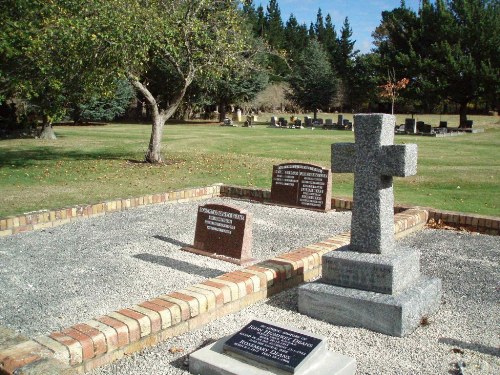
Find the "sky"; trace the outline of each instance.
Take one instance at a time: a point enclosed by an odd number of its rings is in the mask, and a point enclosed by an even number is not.
[[[300,24],[305,23],[309,27],[311,22],[315,23],[318,10],[320,7],[324,18],[330,13],[335,29],[338,33],[343,24],[345,17],[348,17],[351,28],[353,32],[352,40],[356,40],[355,47],[362,53],[368,53],[373,46],[371,34],[380,23],[381,19],[381,12],[385,10],[391,10],[400,6],[400,0],[278,0],[278,4],[285,24],[292,12]],[[419,4],[419,0],[406,0],[406,6],[416,10]],[[260,4],[266,9],[268,2],[267,0],[253,0],[256,7]]]

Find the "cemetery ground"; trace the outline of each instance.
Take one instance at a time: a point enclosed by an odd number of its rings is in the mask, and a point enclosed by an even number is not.
[[[236,205],[253,213],[253,255],[260,260],[325,239],[349,229],[351,212],[332,212],[324,213],[223,198],[213,198],[208,200],[147,206],[74,222],[58,227],[0,238],[0,254],[3,266],[0,270],[0,324],[31,338],[65,328],[160,295],[172,292],[239,268],[233,264],[181,251],[180,247],[193,242],[197,205],[210,202]],[[358,374],[435,374],[456,373],[458,363],[465,365],[465,374],[499,374],[498,330],[500,313],[498,293],[500,237],[443,230],[425,229],[398,241],[402,245],[421,250],[421,273],[443,279],[443,295],[440,309],[412,334],[404,338],[392,337],[359,328],[336,326],[310,318],[297,312],[297,289],[292,288],[237,312],[217,319],[193,331],[172,338],[151,348],[126,356],[118,361],[93,371],[96,375],[115,374],[151,374],[188,375],[186,364],[188,354],[212,341],[236,331],[253,319],[262,319],[277,322],[325,336],[330,350],[355,358],[358,364]]]
[[[353,133],[348,131],[309,129],[267,129],[270,115],[263,115],[255,128],[221,127],[214,123],[197,123],[193,125],[167,123],[163,139],[163,154],[166,162],[161,165],[148,165],[141,163],[149,140],[151,127],[147,124],[112,124],[104,126],[56,126],[55,130],[59,140],[45,141],[30,139],[0,140],[0,217],[38,210],[163,192],[176,189],[220,183],[253,187],[270,188],[272,165],[289,161],[298,161],[330,167],[330,145],[335,142],[353,142]],[[396,136],[395,143],[417,143],[419,148],[419,165],[417,175],[406,179],[395,179],[395,199],[397,203],[432,207],[447,210],[498,216],[500,212],[500,163],[498,157],[500,146],[500,126],[498,117],[484,116],[470,116],[476,127],[487,129],[484,133],[437,139],[417,136]],[[334,177],[332,196],[352,196],[352,174],[342,174]],[[440,120],[448,121],[449,125],[458,124],[458,116],[416,115],[417,119],[437,126]],[[398,115],[397,124],[401,124],[408,115]],[[319,114],[324,118],[336,118],[334,114]],[[352,115],[345,116],[352,121]]]

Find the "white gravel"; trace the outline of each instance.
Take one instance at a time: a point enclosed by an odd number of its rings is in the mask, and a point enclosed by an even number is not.
[[[232,204],[253,213],[253,256],[260,260],[269,259],[278,254],[292,250],[349,230],[351,212],[331,212],[325,213],[267,205],[223,198],[208,200],[148,206],[76,222],[47,230],[25,233],[0,239],[0,325],[13,329],[29,337],[50,333],[107,313],[168,293],[239,268],[233,264],[181,251],[180,247],[193,244],[197,210],[200,204],[215,203]]]
[[[312,319],[297,312],[297,289],[284,292],[235,314],[221,318],[193,332],[185,334],[94,371],[93,375],[118,374],[170,374],[187,375],[188,354],[211,341],[233,333],[255,318],[273,321],[326,336],[330,349],[357,359],[358,374],[459,374],[457,366],[459,362],[465,365],[463,374],[500,374],[500,340],[499,271],[500,237],[427,229],[400,241],[404,245],[420,249],[422,253],[422,272],[428,275],[440,277],[443,283],[443,296],[441,309],[429,319],[429,325],[420,327],[410,336],[403,338],[390,337],[359,328],[341,327]]]
[[[197,202],[184,204],[153,206],[79,222],[48,231],[28,233],[0,240],[0,323],[30,336],[46,333],[196,282],[238,268],[230,264],[177,251],[183,242],[189,245],[193,241]],[[115,374],[177,374],[187,375],[187,355],[208,342],[233,333],[255,318],[278,322],[326,336],[330,349],[355,358],[358,364],[358,374],[458,374],[457,363],[464,363],[464,374],[500,374],[500,328],[499,281],[500,237],[427,229],[399,241],[403,245],[419,249],[422,254],[421,273],[442,278],[443,296],[440,311],[429,319],[429,325],[418,328],[413,334],[405,338],[390,337],[363,329],[334,326],[297,313],[297,289],[289,290],[234,314],[219,319],[193,332],[182,335],[94,371],[94,375]],[[349,229],[350,213],[319,213],[224,199],[254,213],[254,256],[261,259],[317,241]],[[221,202],[219,198],[209,202]]]

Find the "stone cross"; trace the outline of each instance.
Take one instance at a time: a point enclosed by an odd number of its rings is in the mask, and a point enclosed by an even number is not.
[[[417,164],[417,145],[413,144],[401,145],[394,145],[394,135],[395,119],[394,115],[378,114],[362,114],[354,116],[355,143],[338,143],[332,145],[332,172],[343,173],[354,173],[354,180],[353,205],[351,227],[351,250],[364,253],[388,254],[394,251],[394,209],[393,176],[404,177],[416,174]]]

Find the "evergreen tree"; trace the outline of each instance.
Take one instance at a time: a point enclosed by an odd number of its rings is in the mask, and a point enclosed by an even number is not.
[[[264,11],[264,8],[260,4],[258,8],[257,6],[256,15],[256,23],[254,27],[254,31],[255,35],[260,36],[258,37],[264,38],[264,36],[266,32],[266,19]]]
[[[323,44],[326,51],[329,56],[332,65],[332,69],[336,70],[335,60],[339,58],[337,35],[330,14],[327,14],[325,21],[325,27]]]
[[[293,100],[300,106],[307,110],[312,110],[316,120],[318,109],[328,109],[336,90],[336,80],[328,60],[328,57],[321,44],[315,39],[312,39],[306,48],[300,55],[298,62],[290,77],[289,82],[291,89],[288,95],[289,99]]]
[[[500,42],[500,2],[496,0],[437,0],[432,3],[428,0],[424,0],[418,14],[403,6],[388,12],[383,12],[381,25],[376,30],[378,52],[381,54],[382,69],[394,69],[402,77],[412,78],[410,89],[403,94],[420,100],[424,104],[429,101],[436,102],[449,100],[458,104],[460,109],[460,126],[465,126],[468,103],[482,98],[486,105],[491,105],[499,95],[500,77],[500,65],[498,49]]]
[[[280,49],[283,48],[284,42],[284,31],[283,22],[281,16],[281,12],[277,0],[270,0],[267,7],[266,20],[266,38],[270,46],[276,49]]]
[[[320,43],[324,43],[325,37],[325,27],[323,18],[321,8],[319,8],[317,13],[317,17],[316,22],[314,26],[315,33],[317,38]]]
[[[285,42],[284,46],[288,53],[290,57],[292,64],[294,60],[294,56],[296,56],[307,46],[308,40],[308,33],[307,28],[305,24],[299,25],[297,20],[293,14],[291,14],[286,24],[284,32]]]

